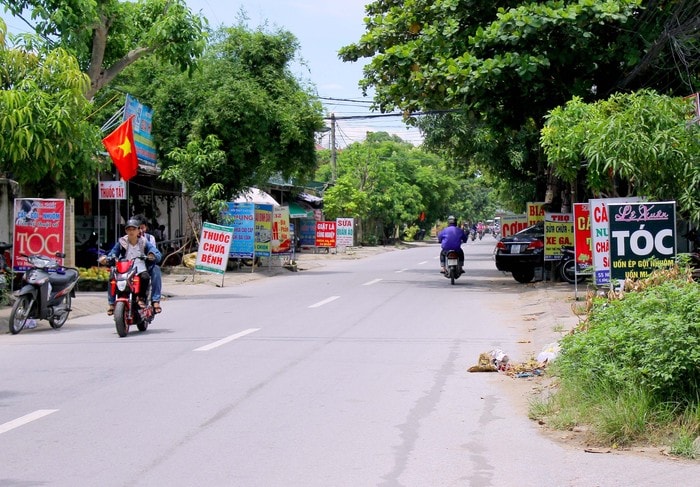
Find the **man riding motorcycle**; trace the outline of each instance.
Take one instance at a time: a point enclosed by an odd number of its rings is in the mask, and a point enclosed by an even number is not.
[[[454,216],[450,215],[447,220],[449,225],[438,233],[438,241],[441,245],[440,261],[441,265],[441,272],[446,273],[445,264],[446,253],[449,251],[457,251],[459,258],[459,262],[460,272],[464,273],[463,265],[464,263],[464,253],[460,245],[467,242],[467,235],[461,228],[457,226],[456,218]]]

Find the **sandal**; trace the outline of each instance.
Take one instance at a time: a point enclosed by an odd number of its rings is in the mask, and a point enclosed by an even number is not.
[[[162,309],[159,302],[153,302],[152,304],[153,306],[154,314],[158,314],[161,313]]]
[[[138,301],[138,305],[141,309],[145,309],[147,306],[145,300],[139,298]]]
[[[112,316],[114,314],[115,306],[114,304],[110,304],[107,311],[108,316]]]

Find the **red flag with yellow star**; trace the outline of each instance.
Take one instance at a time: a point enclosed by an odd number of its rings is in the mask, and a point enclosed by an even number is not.
[[[133,116],[124,122],[114,131],[102,140],[105,147],[110,155],[122,178],[127,181],[137,174],[138,162],[134,141],[132,123]]]

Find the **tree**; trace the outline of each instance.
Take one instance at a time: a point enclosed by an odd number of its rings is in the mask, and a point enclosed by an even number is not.
[[[81,71],[76,59],[63,49],[59,48],[38,54],[17,48],[9,49],[5,42],[6,27],[0,18],[0,138],[0,170],[20,182],[24,191],[39,196],[54,196],[59,189],[72,196],[79,195],[88,189],[93,182],[99,166],[94,149],[99,143],[99,130],[87,120],[93,107],[83,96],[90,80]]]
[[[185,182],[188,188],[198,187],[222,201],[228,201],[246,188],[266,183],[271,175],[281,174],[283,178],[307,179],[315,169],[315,133],[324,127],[321,104],[291,73],[289,66],[298,48],[298,43],[291,33],[281,30],[269,33],[262,30],[252,31],[242,25],[222,29],[216,33],[200,62],[200,69],[191,76],[174,73],[167,67],[147,71],[156,80],[144,101],[154,108],[153,129],[165,169],[175,162],[179,167],[178,172],[165,170],[164,177]],[[206,142],[211,136],[218,141],[217,149],[224,157],[223,162],[216,156],[217,168],[194,181],[180,179],[174,174],[189,174],[196,177],[196,170],[185,170],[183,166],[208,157],[211,146]]]
[[[577,95],[585,101],[593,101],[619,90],[633,90],[643,87],[655,87],[670,93],[683,94],[698,81],[700,4],[695,0],[596,0],[529,2],[510,0],[501,8],[488,1],[444,0],[407,2],[382,0],[367,4],[366,31],[359,41],[340,49],[340,56],[348,62],[370,57],[361,86],[365,90],[374,89],[376,106],[383,111],[401,109],[410,117],[414,112],[429,110],[456,110],[459,116],[427,119],[422,125],[432,146],[445,146],[465,164],[480,164],[485,172],[490,161],[476,157],[479,143],[471,128],[480,128],[497,140],[521,140],[526,148],[510,159],[498,158],[497,176],[506,162],[518,167],[500,174],[517,184],[524,175],[535,174],[538,196],[543,198],[547,183],[552,184],[545,162],[538,148],[538,138],[547,112]],[[432,130],[442,130],[444,136],[430,140]]]
[[[447,216],[458,183],[447,173],[445,165],[439,158],[384,132],[368,134],[366,141],[352,144],[339,153],[337,158],[338,176],[335,184],[324,193],[324,212],[330,219],[342,216],[357,218],[359,224],[358,237],[362,242],[373,243],[398,237],[404,225],[421,225],[425,228],[438,219]],[[424,222],[420,221],[421,212],[424,216]],[[328,173],[323,168],[318,173]]]
[[[695,222],[700,222],[700,125],[688,122],[693,112],[692,104],[687,100],[660,95],[650,90],[644,90],[636,93],[612,95],[609,99],[587,104],[577,97],[564,106],[552,110],[542,131],[542,143],[545,153],[557,176],[571,184],[583,179],[587,188],[595,194],[609,196],[641,195],[657,200],[677,200],[679,213]]]
[[[20,15],[24,10],[31,9],[31,18],[36,22],[35,31],[50,46],[59,45],[76,56],[81,67],[89,76],[90,82],[84,95],[90,99],[126,68],[145,56],[152,55],[183,70],[192,70],[205,45],[205,21],[201,16],[192,14],[184,0],[142,0],[138,2],[127,2],[116,0],[0,0],[1,4],[14,15]],[[35,37],[31,44],[39,44]]]

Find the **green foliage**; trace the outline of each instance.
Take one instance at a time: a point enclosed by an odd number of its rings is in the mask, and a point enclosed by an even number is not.
[[[562,107],[552,110],[542,131],[542,147],[556,175],[566,181],[575,182],[583,173],[589,189],[598,194],[616,195],[620,179],[627,182],[626,192],[660,200],[677,200],[679,212],[694,221],[700,221],[700,125],[686,123],[693,108],[688,100],[659,95],[647,89],[631,94],[619,94],[593,104],[585,104],[580,98],[575,98]]]
[[[98,169],[95,153],[100,144],[100,132],[88,120],[92,107],[83,95],[90,81],[81,71],[75,58],[61,48],[38,54],[18,48],[8,48],[4,42],[0,44],[0,132],[0,170],[19,182],[25,194],[33,194],[37,196],[54,196],[58,190],[65,190],[70,197],[82,194],[90,188]],[[0,18],[0,38],[4,39],[5,25]]]
[[[45,49],[55,42],[77,58],[82,70],[91,78],[85,93],[89,100],[102,88],[108,84],[128,66],[147,55],[154,55],[163,62],[175,66],[181,70],[192,70],[205,47],[206,35],[204,31],[206,21],[199,15],[193,14],[183,0],[144,0],[137,2],[128,2],[117,0],[12,0],[0,0],[2,4],[14,15],[30,9],[36,32],[42,38],[30,38],[29,50]]]
[[[195,181],[184,180],[187,186],[204,188],[210,184],[218,183],[201,202],[212,198],[227,202],[245,188],[266,183],[271,175],[281,174],[283,178],[308,179],[315,169],[315,133],[323,127],[322,107],[315,97],[294,77],[289,68],[298,47],[296,39],[286,31],[267,32],[238,26],[219,30],[212,35],[212,42],[199,62],[200,69],[190,76],[154,62],[146,62],[129,70],[122,79],[136,92],[143,92],[142,100],[154,108],[153,132],[164,168],[174,164],[181,166],[195,159],[181,158],[184,153],[193,154],[204,149],[203,141],[213,135],[219,142],[217,149],[224,157],[213,173]],[[185,171],[189,176],[196,176],[196,171]]]
[[[622,390],[625,384],[632,383],[646,390],[656,402],[673,401],[684,402],[700,397],[700,311],[697,305],[700,295],[700,285],[683,280],[670,280],[639,292],[627,293],[623,299],[610,301],[600,299],[596,301],[590,313],[586,329],[565,337],[561,343],[562,350],[557,362],[557,366],[567,381],[599,383],[616,390]]]

